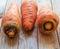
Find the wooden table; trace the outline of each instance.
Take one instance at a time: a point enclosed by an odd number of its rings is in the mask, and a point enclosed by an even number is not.
[[[23,1],[24,0],[0,0],[0,49],[60,49],[60,30],[59,32],[60,28],[60,23],[58,27],[58,28],[55,32],[55,33],[50,36],[46,36],[42,35],[41,34],[38,30],[35,24],[34,30],[30,33],[32,34],[29,35],[25,33],[24,33],[22,29],[21,30],[19,34],[19,36],[12,40],[8,39],[5,34],[1,31],[1,23],[2,17],[6,12],[11,3],[13,2],[17,3],[19,9],[21,12],[20,8],[21,4]],[[60,19],[60,0],[35,0],[38,6],[38,13],[39,11],[39,10],[42,5],[46,5],[50,6],[53,10],[55,12],[56,12]]]

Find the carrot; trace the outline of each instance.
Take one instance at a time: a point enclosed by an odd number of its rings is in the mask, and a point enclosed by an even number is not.
[[[37,25],[39,29],[40,32],[47,35],[52,34],[57,28],[59,21],[57,14],[54,12],[53,11],[50,7],[46,6],[42,6],[40,10],[39,14],[37,18]]]
[[[20,30],[21,23],[20,22],[20,17],[17,5],[14,3],[12,3],[8,9],[2,20],[2,28],[4,32],[8,37],[13,38]]]
[[[23,29],[26,31],[31,31],[33,28],[36,20],[37,12],[37,7],[36,3],[32,0],[26,0],[22,3],[21,7],[22,19]]]

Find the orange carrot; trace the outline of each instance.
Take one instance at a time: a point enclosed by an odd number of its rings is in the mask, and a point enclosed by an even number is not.
[[[36,20],[37,12],[37,7],[36,3],[32,0],[25,0],[22,4],[21,9],[22,15],[22,19],[23,27],[25,31],[31,31],[33,28]]]
[[[37,25],[39,29],[39,30],[41,33],[49,35],[50,34],[54,32],[57,28],[59,22],[58,15],[57,17],[56,13],[54,13],[50,7],[46,6],[42,6],[40,10],[39,14],[37,18]]]
[[[20,31],[20,25],[21,27],[20,21],[20,17],[17,5],[14,3],[12,3],[8,9],[2,20],[2,28],[4,32],[7,36],[12,38],[13,37]]]

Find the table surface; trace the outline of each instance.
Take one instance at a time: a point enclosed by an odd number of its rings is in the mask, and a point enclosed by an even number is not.
[[[17,4],[19,9],[21,12],[20,8],[21,4],[24,0],[0,0],[0,49],[60,49],[60,30],[59,32],[60,28],[60,22],[59,25],[56,31],[55,30],[55,34],[54,32],[51,36],[47,36],[41,35],[41,34],[37,28],[36,24],[34,28],[34,29],[31,33],[30,31],[30,35],[26,33],[25,34],[21,28],[21,30],[18,36],[14,39],[12,39],[12,40],[7,38],[5,34],[1,31],[1,23],[3,15],[5,14],[8,8],[12,2],[18,3]],[[38,12],[39,14],[40,7],[43,5],[47,5],[51,7],[56,14],[57,12],[57,14],[60,19],[60,0],[35,0],[38,6]]]

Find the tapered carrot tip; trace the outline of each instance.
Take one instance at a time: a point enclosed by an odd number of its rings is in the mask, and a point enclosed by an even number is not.
[[[10,37],[14,37],[15,33],[12,31],[8,33],[9,38]]]

